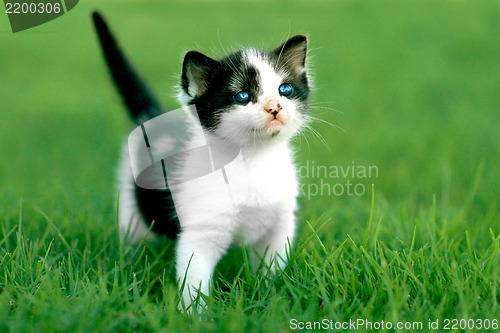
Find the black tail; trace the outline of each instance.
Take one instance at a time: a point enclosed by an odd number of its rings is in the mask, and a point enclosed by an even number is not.
[[[110,32],[108,27],[102,16],[98,12],[94,11],[92,15],[94,23],[110,73],[124,103],[128,109],[132,118],[135,123],[140,124],[161,114],[162,109],[159,103],[148,88],[145,83],[138,75],[132,67],[119,47],[115,39]]]

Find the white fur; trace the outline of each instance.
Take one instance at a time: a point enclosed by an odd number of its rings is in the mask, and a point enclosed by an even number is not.
[[[159,240],[159,236],[152,232],[148,232],[149,228],[146,224],[140,213],[138,208],[134,191],[134,180],[130,162],[128,146],[124,144],[122,151],[118,174],[119,178],[118,181],[119,197],[118,218],[121,238],[133,244],[138,244],[144,239],[154,243]]]
[[[186,307],[190,305],[198,290],[205,294],[209,293],[210,282],[215,266],[231,245],[241,245],[242,242],[274,269],[274,264],[284,267],[287,254],[288,245],[292,243],[295,231],[295,223],[294,212],[296,208],[297,185],[296,174],[288,139],[297,132],[304,118],[296,109],[294,102],[279,95],[278,88],[282,81],[281,75],[254,51],[247,51],[246,58],[260,73],[262,87],[264,94],[258,97],[257,103],[244,106],[237,106],[222,117],[221,123],[215,133],[208,134],[211,140],[227,140],[240,144],[244,164],[237,167],[246,169],[227,170],[231,185],[233,205],[231,209],[220,213],[220,196],[206,190],[213,189],[213,184],[202,180],[188,181],[180,185],[174,197],[175,205],[181,219],[181,231],[178,238],[176,254],[177,258],[176,264],[177,276],[180,285],[186,281],[182,299]],[[138,211],[133,190],[133,180],[130,170],[128,155],[124,152],[121,165],[120,210],[120,228],[122,236],[136,243],[144,238],[148,230]],[[272,136],[276,129],[266,128],[270,116],[263,108],[263,99],[268,96],[274,96],[279,100],[286,122],[280,129],[279,134]],[[188,155],[182,163],[178,177],[191,180],[189,174],[204,161],[198,161],[196,155]],[[186,110],[189,97],[181,92],[179,98]],[[156,235],[150,234],[147,239],[154,239]]]

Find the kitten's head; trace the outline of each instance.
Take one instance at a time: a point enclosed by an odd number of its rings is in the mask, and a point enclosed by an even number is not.
[[[289,39],[277,48],[270,52],[246,49],[235,52],[220,60],[215,60],[195,51],[188,52],[184,58],[181,85],[180,99],[183,104],[195,105],[202,127],[221,138],[241,145],[286,139],[296,134],[305,120],[308,104],[309,87],[305,65],[307,46],[306,36],[298,35]]]

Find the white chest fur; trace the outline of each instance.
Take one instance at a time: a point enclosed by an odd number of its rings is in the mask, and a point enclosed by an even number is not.
[[[236,163],[226,166],[224,171],[219,170],[209,175],[196,179],[192,179],[192,175],[197,173],[204,163],[195,155],[189,156],[181,162],[180,171],[181,184],[171,189],[182,229],[210,230],[219,229],[231,233],[231,242],[252,244],[256,242],[278,224],[284,211],[293,212],[295,208],[295,200],[297,192],[297,185],[295,171],[290,150],[286,142],[281,142],[256,149],[242,148],[240,156],[240,163]],[[223,182],[222,172],[224,172],[224,178],[229,184]]]
[[[295,169],[291,159],[291,152],[286,144],[280,144],[254,154],[243,151],[247,175],[243,185],[248,189],[246,199],[236,205],[236,221],[238,229],[235,242],[242,241],[250,245],[261,239],[276,226],[281,223],[280,216],[286,211],[294,212],[297,190]]]

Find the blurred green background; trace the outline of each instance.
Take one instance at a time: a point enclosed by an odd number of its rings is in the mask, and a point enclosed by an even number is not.
[[[471,1],[432,0],[332,1],[116,1],[81,1],[72,11],[47,24],[13,35],[5,13],[0,15],[0,305],[12,311],[0,311],[0,330],[81,331],[123,331],[173,329],[242,331],[242,327],[258,331],[287,331],[288,320],[302,315],[307,321],[326,317],[342,320],[365,318],[376,320],[422,320],[437,318],[498,318],[499,291],[498,274],[500,219],[500,8],[497,0]],[[231,279],[241,270],[241,253],[234,249],[216,270],[217,290],[206,321],[192,321],[176,312],[177,298],[171,243],[165,243],[167,254],[148,246],[145,257],[125,257],[117,240],[115,204],[118,196],[115,183],[120,146],[132,128],[108,76],[90,21],[90,10],[97,8],[104,14],[133,63],[164,104],[176,109],[175,91],[184,52],[194,49],[216,57],[243,45],[273,49],[289,35],[300,33],[309,35],[309,63],[314,81],[311,115],[341,127],[342,131],[320,121],[311,124],[322,140],[310,130],[294,139],[298,165],[378,167],[378,177],[322,179],[329,184],[361,183],[367,192],[361,196],[303,195],[299,198],[297,252],[290,269],[269,288],[261,282],[262,276]],[[307,238],[310,231],[307,221],[316,226],[325,221],[318,238]],[[304,186],[321,184],[321,178],[302,178]],[[372,183],[375,192],[372,224],[370,228]]]
[[[492,226],[497,234],[499,225],[498,209],[500,181],[500,26],[498,1],[379,1],[375,3],[360,1],[275,1],[271,2],[187,1],[85,1],[61,18],[21,33],[12,34],[5,14],[0,22],[1,119],[0,124],[0,208],[6,217],[17,211],[22,199],[27,212],[39,209],[54,217],[93,228],[109,230],[105,223],[114,221],[113,206],[117,196],[114,186],[116,165],[120,144],[130,129],[125,113],[108,77],[89,18],[90,9],[98,8],[102,11],[135,65],[166,105],[176,108],[175,93],[183,52],[195,49],[217,57],[224,50],[247,46],[273,48],[290,34],[305,33],[310,37],[309,63],[314,81],[312,115],[340,126],[345,132],[320,121],[312,126],[326,141],[326,146],[312,132],[295,140],[299,166],[308,162],[329,166],[378,166],[379,178],[356,180],[366,185],[366,194],[360,197],[327,195],[301,199],[300,219],[322,215],[333,218],[330,230],[335,236],[364,227],[370,206],[371,187],[374,183],[378,217],[383,217],[381,227],[391,236],[414,228],[404,224],[430,208],[435,195],[439,221],[454,220],[457,230],[478,225]],[[61,228],[74,228],[61,222]],[[319,181],[305,178],[304,183]],[[461,214],[466,206],[468,215]]]

